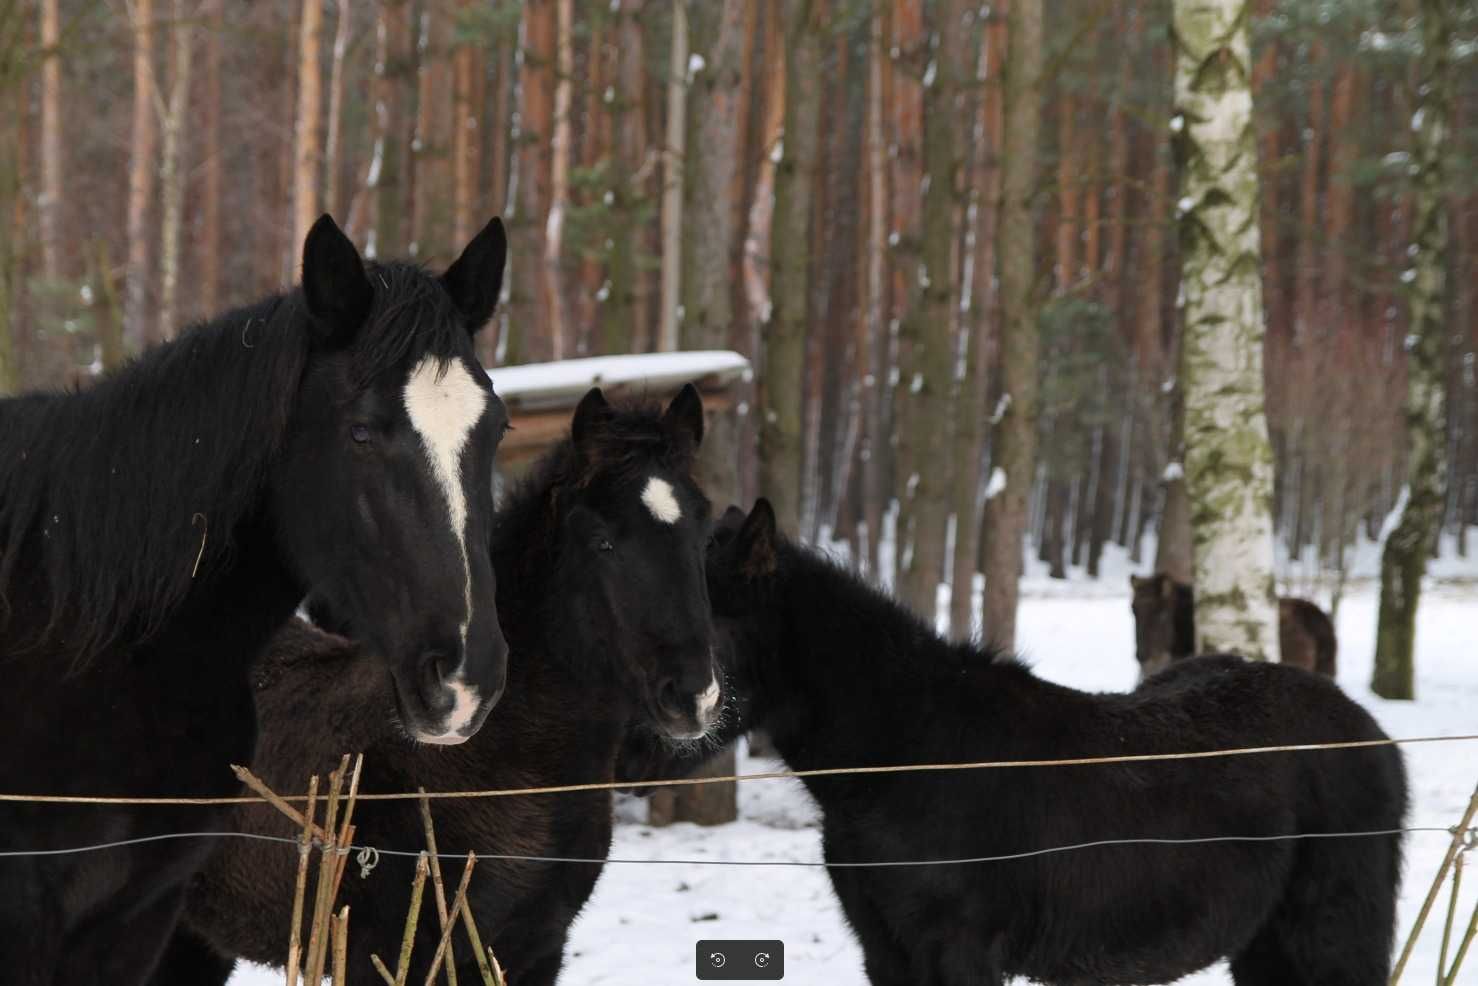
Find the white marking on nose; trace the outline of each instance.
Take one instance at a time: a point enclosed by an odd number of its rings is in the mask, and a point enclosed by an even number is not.
[[[696,700],[697,716],[700,722],[705,721],[711,716],[718,703],[720,695],[720,685],[715,677],[704,691],[698,695]]]
[[[437,745],[454,745],[462,743],[468,738],[464,731],[472,722],[481,705],[481,698],[477,688],[466,683],[459,673],[446,679],[446,686],[453,692],[454,705],[444,724],[443,732],[438,735],[429,735],[421,737],[422,742]]]
[[[649,478],[640,498],[657,521],[667,524],[675,524],[681,517],[681,509],[672,486],[667,481],[655,476]]]
[[[487,409],[487,392],[476,383],[459,360],[445,361],[428,355],[423,357],[408,376],[404,389],[403,400],[411,423],[420,437],[431,465],[434,478],[448,506],[450,525],[457,542],[464,570],[465,619],[459,628],[464,646],[472,616],[470,567],[466,545],[467,498],[461,479],[461,457],[471,431]]]

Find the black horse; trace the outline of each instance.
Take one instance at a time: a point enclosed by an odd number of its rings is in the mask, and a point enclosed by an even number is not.
[[[1000,856],[1105,840],[1299,836],[1303,839],[1172,845],[1102,845],[1005,861],[923,866],[832,868],[832,883],[864,951],[868,976],[877,986],[999,984],[1010,974],[1051,982],[1166,983],[1228,956],[1238,986],[1304,984],[1380,986],[1388,975],[1400,864],[1399,835],[1318,838],[1329,833],[1386,831],[1401,827],[1406,805],[1404,767],[1395,747],[1100,765],[817,777],[805,784],[822,809],[824,854],[829,864]],[[765,727],[788,765],[796,769],[988,760],[1055,759],[1383,738],[1373,719],[1326,678],[1293,668],[1217,656],[1182,662],[1128,694],[1089,694],[1041,681],[1015,660],[985,647],[944,642],[918,617],[834,564],[777,537],[773,512],[761,499],[747,518],[731,510],[708,551],[709,590],[734,690],[749,697],[749,726]]]
[[[352,244],[326,215],[305,238],[302,287],[197,326],[79,394],[30,396],[0,404],[0,747],[0,792],[67,795],[216,796],[239,792],[227,764],[251,761],[257,729],[248,666],[313,585],[361,627],[392,681],[399,723],[422,742],[457,743],[474,734],[503,688],[507,651],[496,619],[493,571],[485,548],[493,520],[491,473],[506,414],[474,356],[472,337],[494,309],[507,251],[501,223],[492,221],[440,278],[400,263],[365,267]],[[146,982],[178,916],[188,881],[214,844],[165,839],[122,849],[0,859],[0,967],[13,984]],[[0,804],[3,850],[49,851],[213,829],[230,818],[224,810],[191,807]]]
[[[666,409],[612,408],[593,390],[575,414],[572,439],[552,450],[500,514],[491,548],[499,580],[498,608],[513,652],[507,693],[490,723],[470,742],[451,751],[412,747],[383,731],[388,689],[338,684],[364,681],[367,651],[299,624],[280,634],[259,672],[258,695],[262,736],[255,768],[283,790],[300,790],[310,771],[326,772],[341,751],[365,749],[364,790],[456,790],[531,787],[611,780],[616,750],[632,719],[646,734],[690,740],[710,726],[718,706],[703,558],[710,508],[690,473],[703,425],[698,392],[687,386]],[[236,955],[271,964],[283,963],[297,856],[288,846],[229,840],[195,883],[187,916],[155,981],[158,986],[201,986],[224,983]],[[478,923],[517,986],[548,986],[559,974],[567,930],[593,889],[601,867],[587,864],[540,864],[485,858],[478,863],[469,892]],[[605,792],[433,802],[440,851],[604,859],[611,841],[611,797]],[[393,962],[405,917],[411,862],[386,856],[368,880],[346,876],[343,898],[353,915],[349,982],[377,983],[367,956],[374,951]],[[358,843],[414,850],[425,842],[414,803],[365,801],[355,811]],[[291,826],[269,807],[240,810],[236,824],[249,831],[291,837]],[[440,930],[428,894],[412,981],[421,982]],[[464,944],[457,952],[461,982],[478,981],[471,955]]]

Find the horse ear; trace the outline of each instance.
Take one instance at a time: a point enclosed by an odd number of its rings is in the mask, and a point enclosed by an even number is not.
[[[470,241],[459,257],[440,278],[458,309],[468,321],[470,334],[476,335],[486,324],[495,309],[501,290],[507,255],[507,239],[501,219],[495,217]]]
[[[757,499],[739,534],[739,543],[743,559],[743,569],[746,575],[752,579],[771,575],[776,571],[777,547],[778,540],[776,519],[772,506],[764,497]]]
[[[742,526],[746,518],[744,511],[738,505],[730,505],[720,517],[716,523],[716,528],[737,530]]]
[[[367,317],[373,298],[373,290],[357,249],[328,214],[323,214],[313,225],[305,238],[302,261],[302,286],[307,307],[321,331],[319,342],[335,347],[348,343]]]
[[[702,400],[696,387],[691,383],[687,383],[672,400],[664,412],[662,419],[664,424],[690,436],[694,449],[700,447],[704,431],[704,414]]]
[[[611,411],[610,405],[599,387],[592,387],[581,400],[575,410],[571,427],[571,437],[577,451],[582,451],[589,442],[596,431],[609,419]]]

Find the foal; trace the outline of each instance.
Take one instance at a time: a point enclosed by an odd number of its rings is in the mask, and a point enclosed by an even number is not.
[[[1407,791],[1401,755],[1392,746],[1359,749],[1118,764],[812,777],[804,783],[823,811],[823,845],[835,891],[862,946],[874,986],[1000,984],[1011,974],[1049,982],[1166,983],[1228,956],[1238,986],[1382,986],[1388,973],[1400,859],[1399,834],[1177,845],[1101,845],[1004,861],[877,868],[868,863],[1024,854],[1103,840],[1297,836],[1393,830],[1402,826]],[[908,610],[830,562],[778,538],[770,505],[762,499],[742,522],[734,509],[719,526],[707,557],[711,596],[733,688],[750,702],[750,727],[765,728],[791,769],[1145,754],[1384,738],[1375,721],[1327,679],[1297,669],[1220,657],[1185,662],[1131,694],[1088,694],[1040,680],[1019,662],[989,648],[944,642]]]
[[[537,787],[612,780],[616,750],[633,719],[648,733],[691,741],[712,725],[718,702],[703,561],[710,506],[690,474],[702,431],[701,399],[690,385],[662,412],[643,407],[612,407],[593,390],[575,413],[571,438],[550,452],[500,513],[491,549],[499,581],[499,610],[512,651],[507,693],[487,726],[465,746],[447,750],[407,745],[384,729],[390,704],[384,687],[345,692],[337,682],[374,681],[369,653],[300,624],[278,639],[257,680],[262,738],[255,769],[280,790],[299,790],[310,772],[324,773],[343,750],[365,750],[362,791],[453,790]],[[229,840],[193,889],[186,925],[155,983],[188,986],[225,982],[234,955],[277,965],[283,962],[297,855],[276,844]],[[469,897],[480,928],[517,986],[548,986],[558,977],[567,930],[594,888],[600,865],[535,863],[483,858],[474,873]],[[604,859],[611,842],[611,795],[600,791],[529,797],[434,801],[440,851]],[[352,907],[350,983],[377,984],[368,954],[394,959],[402,931],[412,862],[386,856],[367,881],[351,875],[343,882],[343,900]],[[425,844],[416,803],[365,801],[356,810],[357,843],[411,850]],[[422,982],[440,931],[428,892],[411,981]],[[251,832],[291,836],[293,827],[269,807],[238,811],[237,825]],[[465,944],[457,954],[462,983],[479,981]]]
[[[1141,681],[1172,663],[1195,654],[1194,597],[1192,587],[1176,581],[1164,572],[1142,578],[1131,574],[1132,606],[1136,629],[1136,657],[1139,662]],[[1324,611],[1308,600],[1292,597],[1279,597],[1279,634],[1281,662],[1334,677],[1336,671],[1337,643],[1333,623]]]
[[[476,731],[502,689],[506,654],[495,611],[492,568],[485,548],[492,519],[491,469],[507,416],[474,355],[474,336],[494,309],[507,249],[501,225],[494,219],[440,277],[406,264],[366,264],[332,220],[324,215],[304,240],[301,287],[195,326],[78,393],[33,395],[0,403],[0,780],[3,793],[134,797],[235,795],[240,789],[227,764],[251,760],[257,727],[248,677],[250,664],[312,586],[363,628],[403,728],[424,742],[458,743]],[[202,806],[65,804],[0,803],[0,849],[33,853],[0,861],[0,970],[7,983],[130,986],[146,980],[179,915],[189,877],[208,856],[209,842],[171,838],[175,833],[215,829],[226,811]],[[127,840],[133,845],[72,854],[65,850]]]

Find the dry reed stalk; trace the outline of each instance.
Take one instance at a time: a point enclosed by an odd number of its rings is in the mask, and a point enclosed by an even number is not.
[[[1475,901],[1474,908],[1469,920],[1464,936],[1445,979],[1442,986],[1456,986],[1458,972],[1462,966],[1468,951],[1478,933],[1478,901]]]
[[[452,933],[456,927],[455,922],[449,922],[444,931],[432,958],[432,962],[424,986],[434,986],[437,974],[445,957]],[[466,896],[476,859],[475,853],[469,852],[457,893],[452,907],[453,913],[466,907]]]
[[[232,764],[231,768],[236,777],[259,796],[300,826],[308,822],[301,813],[273,791],[247,768]],[[313,837],[322,840],[327,840],[327,833],[314,824],[311,829]]]
[[[1444,923],[1437,964],[1436,979],[1436,986],[1444,986],[1446,978],[1444,971],[1447,967],[1447,959],[1454,921],[1456,915],[1466,854],[1464,849],[1455,857],[1452,869],[1452,884],[1449,906]]]
[[[1399,958],[1392,971],[1389,981],[1390,986],[1398,983],[1447,874],[1466,839],[1468,830],[1478,809],[1478,788],[1475,789],[1461,820],[1453,831],[1453,837],[1407,939]]]
[[[345,905],[333,924],[333,971],[332,980],[333,986],[345,986],[347,967],[347,950],[349,906]]]
[[[390,972],[384,965],[382,960],[377,955],[373,954],[370,957],[371,964],[375,970],[382,978],[387,986],[394,986],[395,981],[393,976]]]
[[[411,898],[398,959],[396,973],[391,986],[404,986],[409,971],[410,959],[424,891],[424,887],[429,870],[429,866],[426,853],[422,852],[418,858],[412,889]],[[383,969],[382,962],[379,967]]]
[[[315,904],[307,951],[307,970],[305,974],[305,986],[319,986],[322,978],[330,934],[329,924],[332,910],[333,879],[338,863],[336,852],[336,822],[342,786],[349,769],[349,756],[343,755],[339,768],[331,773],[329,795],[323,828],[328,834],[320,848],[320,867],[316,888]]]
[[[311,852],[318,783],[318,775],[314,774],[310,779],[306,812],[302,817],[302,832],[299,844],[299,862],[296,876],[286,973],[286,986],[297,986],[301,956],[301,926],[308,865]]]
[[[460,912],[468,938],[471,943],[484,986],[506,986],[501,967],[492,951],[491,947],[484,948],[481,938],[477,930],[471,909],[470,900],[466,900]]]
[[[455,920],[455,914],[449,914],[447,907],[444,884],[429,803],[424,787],[418,787],[421,797],[419,802],[427,849],[430,859],[433,888],[441,930],[446,936],[449,923]],[[455,961],[454,950],[449,942],[448,947],[453,952],[446,965],[446,975],[448,986],[457,986],[457,980],[454,968]]]

